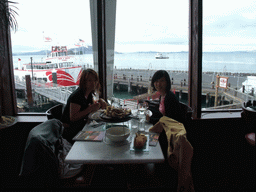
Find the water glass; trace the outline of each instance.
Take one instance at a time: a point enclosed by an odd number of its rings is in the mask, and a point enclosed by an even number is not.
[[[144,110],[143,112],[139,112],[138,116],[139,120],[138,123],[138,127],[140,132],[144,132],[145,130],[145,125],[146,117],[144,113]]]

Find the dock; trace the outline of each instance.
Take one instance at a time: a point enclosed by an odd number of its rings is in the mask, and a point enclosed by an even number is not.
[[[156,70],[146,70],[124,69],[114,69],[113,74],[113,88],[116,90],[120,90],[135,93],[136,96],[131,100],[123,99],[119,99],[119,102],[128,105],[132,108],[136,107],[137,100],[146,99],[150,99],[154,94],[152,90],[151,84],[151,80]],[[218,73],[220,75],[224,75],[228,77],[228,89],[220,88],[218,96],[218,106],[224,105],[228,104],[228,105],[236,108],[240,107],[241,103],[245,101],[252,100],[256,100],[256,96],[252,93],[250,94],[242,93],[240,90],[242,86],[242,82],[246,80],[248,74],[224,74]],[[54,85],[51,87],[47,86],[42,82],[34,81],[30,83],[32,84],[33,96],[37,105],[41,105],[49,100],[54,100],[65,105],[69,95],[75,90],[67,87],[59,87],[58,85]],[[180,100],[188,95],[188,71],[167,71],[171,78],[171,90],[177,94]],[[216,78],[217,73],[214,73],[207,72],[202,74],[202,101],[205,102],[207,107],[212,107],[212,102],[214,102],[216,88],[215,85]],[[21,82],[15,82],[15,88],[17,91],[22,89],[25,93],[26,87],[26,82],[25,81]]]

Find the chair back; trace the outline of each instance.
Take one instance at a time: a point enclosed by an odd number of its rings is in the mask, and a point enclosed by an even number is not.
[[[48,119],[52,119],[54,118],[60,120],[61,120],[63,108],[63,104],[59,104],[57,105],[56,105],[47,110],[46,113]]]
[[[193,109],[189,106],[184,103],[180,102],[178,103],[180,103],[180,107],[183,115],[183,118],[186,122],[191,120]]]

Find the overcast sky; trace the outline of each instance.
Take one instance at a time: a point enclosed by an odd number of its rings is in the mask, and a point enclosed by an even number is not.
[[[163,52],[178,51],[188,51],[188,0],[117,0],[115,51],[123,52],[146,51],[159,51]],[[48,49],[53,45],[66,45],[70,48],[77,44],[80,39],[85,40],[84,45],[92,45],[91,40],[90,15],[89,0],[41,0],[15,0],[20,3],[17,6],[19,15],[17,18],[19,28],[16,33],[12,33],[12,44],[14,52]],[[204,0],[203,5],[203,51],[226,51],[249,50],[256,50],[256,0],[245,0],[241,1],[227,0]],[[43,37],[48,37],[52,38],[52,42],[44,42]]]

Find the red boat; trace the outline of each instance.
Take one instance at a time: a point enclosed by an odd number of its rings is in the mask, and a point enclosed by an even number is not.
[[[19,58],[18,64],[18,68],[14,70],[15,80],[17,81],[21,81],[25,80],[25,76],[30,74],[31,79],[35,80],[41,83],[45,83],[47,85],[52,86],[53,84],[57,84],[57,86],[74,86],[79,85],[79,82],[82,70],[82,66],[78,66],[74,64],[74,56],[68,56],[67,47],[65,46],[52,46],[51,54],[46,58],[44,62],[21,64],[21,60]]]

